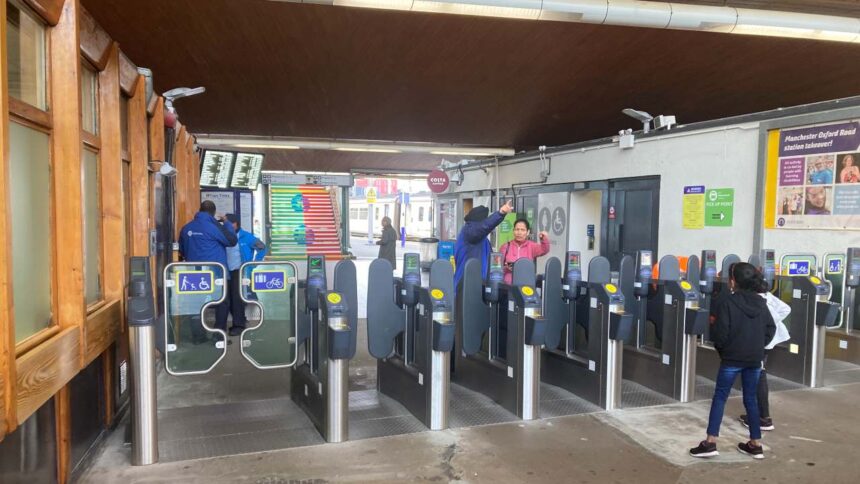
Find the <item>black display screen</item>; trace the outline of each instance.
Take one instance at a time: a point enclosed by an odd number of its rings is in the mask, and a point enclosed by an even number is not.
[[[500,270],[501,270],[502,266],[502,255],[500,254],[492,254],[491,257],[491,264],[490,262],[491,269]]]
[[[715,265],[716,263],[716,255],[715,251],[705,251],[705,261],[706,265]]]
[[[231,188],[255,190],[259,184],[263,159],[263,154],[243,153],[237,153],[230,184]]]
[[[775,251],[770,250],[766,250],[768,251],[765,251],[765,262],[768,264],[774,264],[775,262]]]
[[[200,184],[201,187],[207,187],[228,188],[235,155],[233,152],[210,150],[205,150],[201,165]]]
[[[309,260],[309,268],[310,272],[315,273],[322,271],[322,265],[323,259],[320,257],[311,257]]]

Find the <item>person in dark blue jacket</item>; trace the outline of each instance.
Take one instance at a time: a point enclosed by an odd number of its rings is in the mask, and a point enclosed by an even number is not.
[[[180,255],[185,262],[217,262],[227,268],[227,259],[226,248],[235,246],[238,240],[231,224],[223,224],[224,217],[215,218],[216,208],[212,201],[206,200],[201,203],[199,212],[195,216],[193,220],[181,228],[179,240]],[[226,331],[226,323],[229,310],[229,301],[225,298],[224,302],[216,306],[216,320],[215,327]],[[198,323],[191,326],[193,341],[196,345],[206,340],[205,333]],[[228,278],[228,274],[224,274],[224,279]]]
[[[512,202],[508,201],[498,211],[489,216],[489,209],[484,206],[474,207],[464,218],[465,224],[459,233],[455,245],[455,264],[454,287],[457,287],[463,275],[463,271],[466,261],[473,258],[478,258],[482,264],[482,275],[486,277],[489,255],[492,251],[492,247],[487,237],[503,220],[505,216],[513,210]]]

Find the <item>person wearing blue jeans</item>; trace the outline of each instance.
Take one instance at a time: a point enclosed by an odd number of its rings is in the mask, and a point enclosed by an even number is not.
[[[742,380],[743,400],[749,421],[749,441],[737,444],[738,451],[760,460],[765,456],[760,442],[761,436],[760,419],[756,394],[764,356],[764,347],[773,337],[776,327],[765,300],[756,293],[763,284],[763,275],[753,266],[746,263],[732,264],[730,270],[729,291],[722,291],[711,303],[712,324],[710,330],[711,339],[722,361],[716,379],[716,386],[711,405],[706,439],[690,450],[690,454],[695,457],[711,457],[719,455],[716,444],[728,396],[736,378],[740,374]]]

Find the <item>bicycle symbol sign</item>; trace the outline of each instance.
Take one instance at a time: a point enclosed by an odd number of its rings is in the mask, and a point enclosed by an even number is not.
[[[788,275],[810,275],[810,263],[807,261],[791,261],[789,264],[789,268]]]
[[[287,290],[286,279],[286,272],[282,270],[254,270],[251,277],[252,283],[252,291],[257,292],[283,292]]]
[[[176,276],[177,276],[176,289],[177,294],[209,294],[214,292],[214,273],[211,271],[202,270],[200,271],[177,271]]]

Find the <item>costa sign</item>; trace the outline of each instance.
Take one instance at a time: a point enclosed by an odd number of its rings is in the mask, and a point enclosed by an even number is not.
[[[427,181],[428,186],[430,190],[434,193],[441,193],[447,190],[449,183],[449,178],[446,172],[439,170],[433,170],[428,174]]]

